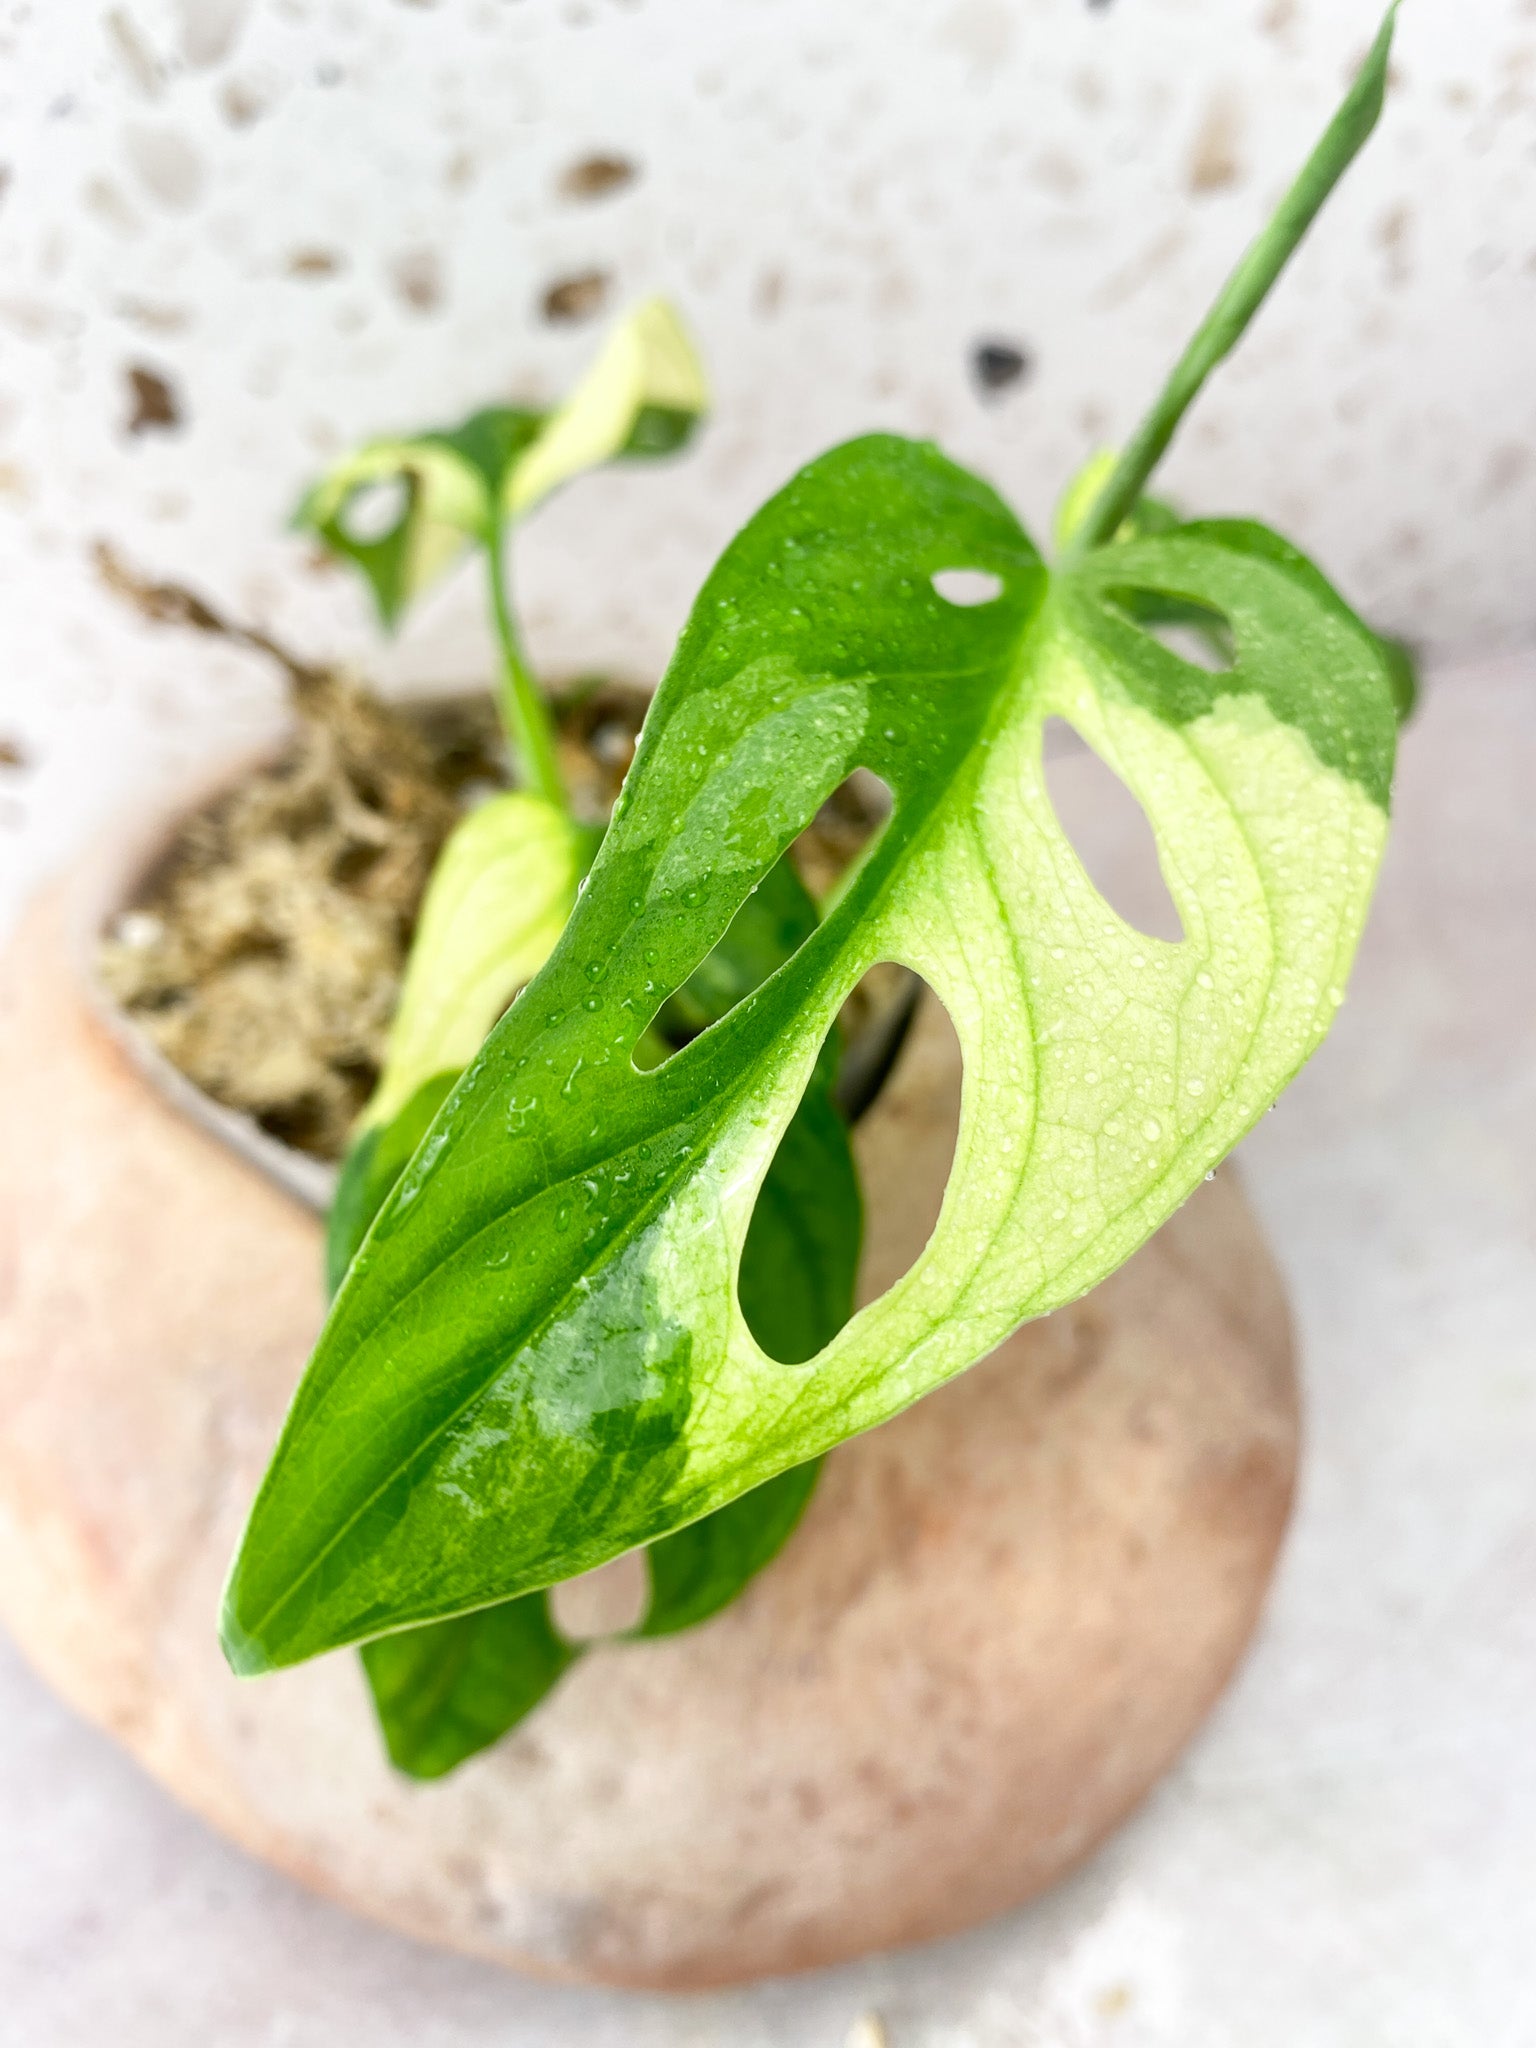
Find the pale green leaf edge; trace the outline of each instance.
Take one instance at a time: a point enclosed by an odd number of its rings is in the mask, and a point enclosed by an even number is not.
[[[575,901],[583,864],[582,836],[552,804],[529,793],[512,792],[487,799],[460,822],[442,849],[427,889],[389,1036],[380,1082],[361,1116],[360,1131],[390,1121],[427,1080],[467,1067],[501,1012],[552,953]]]

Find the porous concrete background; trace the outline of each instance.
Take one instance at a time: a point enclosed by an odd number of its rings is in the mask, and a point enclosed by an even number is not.
[[[354,435],[447,420],[496,394],[552,396],[593,349],[604,312],[659,287],[679,299],[707,354],[719,401],[707,438],[666,476],[610,476],[576,488],[527,534],[517,569],[538,652],[551,669],[656,672],[701,572],[738,519],[804,455],[870,424],[929,434],[994,477],[1041,531],[1057,486],[1092,445],[1121,433],[1300,152],[1374,25],[1374,0],[729,0],[120,0],[0,0],[0,916],[113,805],[140,800],[214,746],[274,729],[279,696],[260,664],[144,628],[98,587],[94,537],[323,653],[343,650],[395,679],[467,680],[485,669],[472,584],[448,586],[386,653],[347,580],[320,574],[280,522],[306,476]],[[315,1902],[210,1839],[0,1653],[0,2042],[306,2048],[363,2038],[384,2047],[839,2048],[861,2012],[883,2013],[893,2048],[1465,2048],[1524,2048],[1536,2035],[1536,1782],[1528,1728],[1536,1681],[1536,1262],[1533,1258],[1536,655],[1470,656],[1536,639],[1536,9],[1526,0],[1407,0],[1388,123],[1243,352],[1204,400],[1165,477],[1194,506],[1260,512],[1309,547],[1371,616],[1435,649],[1429,708],[1408,739],[1395,848],[1353,993],[1331,1043],[1246,1150],[1250,1177],[1297,1294],[1313,1424],[1301,1511],[1261,1649],[1187,1761],[1108,1853],[1037,1909],[939,1950],[731,1996],[675,2002],[550,1991],[410,1947]],[[1023,352],[1027,372],[988,397],[972,370],[978,341]],[[574,196],[570,172],[600,155],[633,167],[606,195]]]
[[[0,735],[32,771],[0,770],[0,863],[34,875],[103,808],[226,735],[270,726],[276,687],[259,664],[146,630],[98,585],[89,546],[105,536],[143,569],[184,578],[312,651],[381,661],[358,590],[281,529],[301,486],[358,436],[452,421],[495,396],[554,397],[592,352],[606,314],[656,289],[673,293],[697,332],[717,392],[716,418],[694,454],[661,477],[636,470],[584,483],[538,519],[518,552],[533,648],[553,669],[657,673],[703,572],[735,525],[805,457],[872,425],[931,435],[994,478],[1042,535],[1058,489],[1090,450],[1126,432],[1227,269],[1310,144],[1375,26],[1373,0],[498,0],[0,0]],[[1406,0],[1387,121],[1247,343],[1203,400],[1165,474],[1193,507],[1265,515],[1313,551],[1371,617],[1449,651],[1536,635],[1536,13],[1531,0]],[[479,592],[471,575],[423,606],[385,666],[415,678],[483,674]],[[972,373],[975,346],[990,341],[1026,355],[1026,374],[987,398]],[[597,157],[631,174],[599,196],[574,196]]]

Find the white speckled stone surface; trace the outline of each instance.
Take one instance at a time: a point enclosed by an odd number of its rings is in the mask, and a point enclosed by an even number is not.
[[[555,1991],[420,1949],[348,1919],[227,1850],[48,1698],[8,1651],[0,1665],[0,2042],[33,2048],[328,2048],[354,2040],[398,2048],[838,2048],[861,2011],[880,2010],[900,2048],[1527,2048],[1536,2034],[1536,1752],[1529,1735],[1536,1676],[1536,1116],[1536,944],[1536,656],[1437,672],[1404,756],[1395,844],[1352,994],[1330,1043],[1246,1150],[1247,1175],[1293,1285],[1308,1384],[1311,1440],[1298,1519],[1260,1646],[1206,1732],[1148,1807],[1083,1873],[1035,1908],[954,1943],[789,1984],[685,2000]]]

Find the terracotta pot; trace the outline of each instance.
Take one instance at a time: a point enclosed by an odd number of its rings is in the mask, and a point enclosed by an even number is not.
[[[310,1885],[418,1936],[545,1974],[672,1989],[797,1970],[955,1931],[1027,1899],[1087,1854],[1142,1797],[1199,1725],[1251,1635],[1289,1510],[1297,1447],[1296,1393],[1284,1296],[1233,1174],[1224,1171],[1090,1299],[1018,1333],[989,1360],[896,1420],[834,1453],[806,1520],[775,1564],[719,1619],[677,1639],[595,1649],[518,1734],[436,1786],[403,1781],[385,1763],[356,1659],[344,1654],[253,1684],[229,1676],[214,1639],[217,1593],[239,1526],[321,1316],[319,1222],[298,1197],[231,1142],[227,1120],[170,1093],[92,986],[93,945],[167,835],[163,819],[149,834],[112,838],[35,904],[0,970],[0,1606],[18,1641],[58,1689],[215,1827]],[[959,1059],[946,1019],[930,1001],[889,1090],[858,1134],[871,1213],[866,1295],[905,1269],[937,1215],[958,1103]]]

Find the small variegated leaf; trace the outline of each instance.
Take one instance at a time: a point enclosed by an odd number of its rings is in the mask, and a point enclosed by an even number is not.
[[[538,437],[509,473],[504,486],[508,511],[518,517],[570,478],[615,459],[669,454],[685,443],[710,402],[702,367],[673,307],[656,297],[639,306],[613,329],[600,355],[564,404],[547,419]]]
[[[493,543],[498,532],[568,480],[612,460],[667,455],[686,443],[709,399],[701,367],[676,312],[663,300],[652,298],[617,322],[600,354],[564,403],[548,414],[514,406],[481,409],[458,427],[372,441],[339,462],[305,495],[293,518],[295,526],[315,532],[333,552],[354,563],[369,582],[382,622],[393,628],[412,599],[455,563],[472,543]],[[358,532],[355,524],[364,494],[391,486],[399,493],[393,517],[379,533]]]

